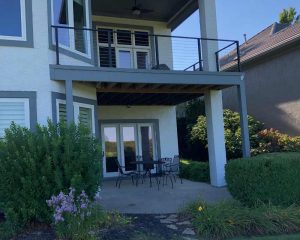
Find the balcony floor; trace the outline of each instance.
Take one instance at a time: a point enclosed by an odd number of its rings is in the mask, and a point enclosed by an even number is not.
[[[242,81],[242,73],[216,72],[206,72],[196,71],[192,72],[186,71],[162,70],[149,70],[127,69],[102,68],[92,67],[72,66],[62,65],[50,65],[50,75],[52,80],[57,81],[73,81],[85,83],[91,83],[96,86],[99,104],[106,105],[176,105],[196,98],[201,96],[210,90],[221,90],[232,86],[239,85]]]

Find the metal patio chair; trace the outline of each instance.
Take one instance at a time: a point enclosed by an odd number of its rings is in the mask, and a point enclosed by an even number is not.
[[[115,159],[116,164],[117,164],[119,175],[117,178],[116,183],[116,187],[120,188],[122,180],[124,179],[131,178],[132,183],[134,186],[134,178],[138,179],[138,175],[139,173],[135,171],[125,172],[125,166],[121,166],[118,160],[119,159]]]

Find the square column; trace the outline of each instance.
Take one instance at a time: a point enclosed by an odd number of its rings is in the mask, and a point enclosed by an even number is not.
[[[248,119],[247,110],[246,93],[244,80],[242,80],[241,84],[237,86],[238,94],[239,105],[240,119],[241,132],[242,140],[242,144],[243,156],[244,158],[251,157],[251,151],[249,135],[249,130]]]
[[[204,38],[217,39],[218,37],[217,25],[216,6],[215,0],[198,0],[200,20],[200,26],[201,38]],[[203,65],[204,72],[205,71],[217,71],[216,59],[216,55],[215,54],[218,50],[218,43],[217,41],[207,40],[203,40],[201,41],[202,45]]]
[[[73,96],[73,84],[72,80],[66,80],[65,83],[66,102],[66,111],[67,123],[68,125],[73,123],[74,121],[74,113]]]
[[[218,187],[222,187],[226,185],[225,178],[226,151],[225,145],[224,126],[223,112],[222,91],[212,90],[205,94],[205,103],[207,128],[208,146],[209,157],[210,175],[212,185]]]

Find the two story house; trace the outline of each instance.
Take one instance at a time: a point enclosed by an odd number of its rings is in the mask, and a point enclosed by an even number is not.
[[[219,55],[222,50],[220,43],[239,46],[237,41],[218,40],[217,31],[215,0],[31,0],[0,0],[0,137],[4,136],[4,129],[8,127],[12,121],[33,130],[37,123],[46,125],[49,118],[54,122],[65,121],[69,123],[81,121],[89,127],[93,134],[100,139],[103,149],[103,177],[113,177],[119,174],[115,159],[126,167],[126,171],[132,170],[130,163],[138,156],[151,160],[178,155],[178,142],[176,120],[176,105],[205,95],[211,176],[212,186],[225,186],[224,169],[226,162],[222,98],[222,89],[234,86],[238,88],[240,105],[244,155],[250,156],[247,117],[243,74],[239,72],[219,72],[217,66]],[[172,31],[195,11],[200,11],[201,38],[191,38],[172,35]]]

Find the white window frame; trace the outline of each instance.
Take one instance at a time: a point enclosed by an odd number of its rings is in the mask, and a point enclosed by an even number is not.
[[[59,43],[59,47],[73,52],[84,57],[92,58],[91,57],[91,36],[92,32],[90,31],[84,31],[86,38],[86,49],[87,53],[83,53],[75,49],[75,33],[74,29],[69,29],[69,46],[65,46],[65,45]],[[60,26],[66,26],[72,28],[74,27],[74,14],[73,9],[74,7],[73,0],[67,0],[67,5],[68,25],[64,24]],[[86,24],[87,25],[82,28],[89,29],[90,29],[90,21],[91,17],[89,12],[89,8],[90,0],[85,0],[85,8]],[[55,25],[54,20],[54,5],[53,0],[51,0],[51,17],[52,25]],[[52,33],[52,44],[54,45],[56,44],[55,35],[55,31],[53,28]]]
[[[25,98],[0,98],[0,102],[11,103],[24,103],[24,115],[25,123],[25,127],[30,129],[30,108],[29,99]],[[0,135],[0,140],[3,136]],[[13,123],[13,120],[12,121]]]
[[[92,123],[92,133],[94,134],[96,133],[95,128],[95,120],[94,115],[95,117],[95,112],[94,105],[86,104],[77,102],[73,102],[74,114],[74,120],[75,124],[79,125],[79,108],[81,107],[91,109],[92,113],[91,117]],[[65,104],[66,106],[66,100],[58,99],[56,101],[56,110],[57,122],[61,121],[60,120],[59,111],[59,104]]]
[[[26,11],[25,0],[18,0],[20,1],[21,19],[21,36],[14,36],[0,35],[0,39],[3,40],[23,41],[25,41],[27,40],[27,34],[26,17]]]
[[[135,37],[134,33],[137,31],[138,32],[144,32],[149,34],[150,35],[151,34],[149,30],[140,29],[136,28],[126,28],[118,27],[102,26],[98,26],[95,28],[99,31],[101,29],[108,29],[113,31],[113,33],[114,39],[113,37],[114,42],[111,43],[111,48],[115,48],[116,60],[116,68],[120,68],[119,65],[119,56],[118,54],[119,50],[123,50],[130,51],[132,55],[132,69],[138,69],[137,66],[136,53],[137,51],[142,52],[146,52],[148,53],[148,57],[149,65],[151,65],[151,57],[152,53],[151,40],[149,36],[149,46],[139,46],[135,44]],[[117,33],[118,30],[129,31],[131,32],[131,45],[118,44]],[[99,43],[99,40],[97,36],[97,46],[98,60],[100,56],[99,48],[102,47],[108,47],[108,44],[104,43]],[[100,62],[99,60],[98,62],[98,66],[101,67]],[[147,66],[146,70],[147,69],[148,69],[152,66]]]

